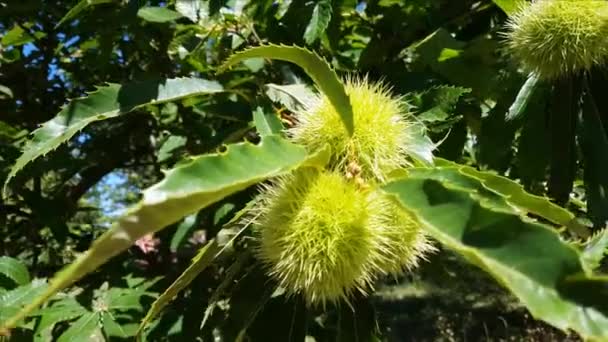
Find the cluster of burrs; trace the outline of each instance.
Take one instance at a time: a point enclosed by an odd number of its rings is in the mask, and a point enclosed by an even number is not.
[[[407,110],[402,99],[391,96],[390,92],[380,84],[372,84],[365,79],[346,79],[345,88],[350,98],[354,116],[354,133],[348,134],[338,114],[327,97],[321,95],[305,110],[297,115],[297,124],[288,130],[288,135],[293,142],[306,146],[312,152],[330,144],[332,153],[331,161],[324,169],[304,168],[275,180],[262,188],[254,222],[258,240],[256,253],[270,274],[288,294],[302,294],[309,305],[323,305],[349,299],[354,293],[369,293],[378,277],[390,275],[396,276],[415,267],[424,255],[433,249],[418,221],[378,189],[390,172],[408,165],[408,150],[412,137],[408,130],[413,116]]]

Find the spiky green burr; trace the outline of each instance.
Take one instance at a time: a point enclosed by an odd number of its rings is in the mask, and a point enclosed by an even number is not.
[[[369,226],[370,214],[367,209],[367,201],[366,194],[358,190],[356,186],[345,179],[338,173],[306,169],[283,178],[266,188],[262,195],[261,211],[256,224],[259,231],[259,244],[258,255],[267,266],[270,272],[289,293],[303,293],[308,303],[318,303],[335,302],[341,299],[346,299],[354,290],[364,292],[373,280],[374,254],[380,245],[376,237],[377,232]]]
[[[327,97],[321,95],[313,105],[297,116],[298,124],[288,132],[295,142],[306,146],[313,150],[321,148],[328,143],[332,147],[334,154],[334,162],[337,168],[344,170],[350,164],[354,162],[360,166],[364,178],[384,180],[389,171],[405,166],[408,162],[407,150],[412,138],[408,132],[412,116],[407,110],[404,101],[391,95],[388,88],[379,83],[371,83],[364,79],[349,78],[345,83],[345,89],[350,98],[353,111],[354,123],[354,135],[349,136],[339,116]]]
[[[289,131],[289,138],[313,151],[330,143],[333,156],[329,165],[324,169],[305,168],[276,180],[262,189],[254,218],[257,240],[257,255],[268,271],[290,295],[301,294],[311,306],[347,301],[355,293],[369,293],[376,279],[389,275],[396,276],[415,267],[423,256],[433,249],[418,221],[377,189],[391,171],[408,165],[408,147],[413,139],[408,130],[413,120],[402,100],[391,95],[385,86],[370,83],[365,79],[348,79],[345,83],[354,113],[354,134],[349,136],[334,108],[326,97],[320,95],[313,105],[297,116],[297,125]]]
[[[541,78],[550,80],[568,76],[582,71],[589,70],[594,66],[607,64],[608,58],[608,1],[602,0],[538,0],[522,8],[510,18],[506,35],[508,47],[513,56],[527,71],[537,73]]]

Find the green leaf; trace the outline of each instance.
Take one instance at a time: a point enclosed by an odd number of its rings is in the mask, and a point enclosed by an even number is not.
[[[173,21],[184,16],[180,13],[164,7],[159,7],[150,6],[138,9],[137,16],[147,21],[157,23],[163,23]]]
[[[331,1],[327,0],[319,0],[316,4],[313,10],[311,18],[305,30],[304,37],[305,42],[310,45],[320,38],[327,28],[331,19],[332,11]]]
[[[590,275],[600,266],[601,262],[604,258],[608,251],[608,229],[603,229],[592,236],[591,236],[585,244],[581,257],[582,264],[586,272],[586,274]]]
[[[209,15],[208,4],[200,0],[177,0],[175,4],[175,9],[184,16],[188,18],[193,22],[197,23],[201,20],[207,19]]]
[[[101,334],[100,329],[100,315],[96,312],[89,312],[81,317],[73,323],[71,325],[57,340],[57,342],[70,342],[93,341],[103,341],[103,339],[99,339]]]
[[[410,177],[419,178],[431,179],[468,191],[478,199],[483,200],[483,204],[497,210],[525,215],[525,212],[519,211],[510,204],[506,202],[504,197],[494,192],[487,189],[477,180],[466,176],[456,167],[445,167],[443,168],[435,168],[431,169],[417,168],[410,169],[407,173]]]
[[[44,37],[47,34],[39,31],[35,32],[33,36],[25,30],[24,30],[22,26],[15,25],[10,31],[6,32],[0,41],[1,44],[6,47],[11,46],[15,47],[23,45]],[[29,27],[34,26],[26,22],[24,26]],[[11,95],[12,98],[12,92]]]
[[[132,336],[129,332],[125,331],[121,325],[117,322],[110,312],[105,311],[101,315],[102,325],[105,335],[111,337],[115,337],[126,338]]]
[[[421,108],[417,109],[422,113],[417,116],[421,121],[428,122],[439,122],[448,119],[455,107],[461,97],[471,92],[471,89],[467,88],[442,85],[426,91],[420,96]]]
[[[3,51],[0,55],[0,60],[4,63],[12,63],[17,61],[21,59],[21,49],[8,49]]]
[[[4,94],[9,98],[14,98],[12,90],[8,87],[0,84],[0,93]],[[2,98],[1,96],[0,99]]]
[[[13,258],[5,256],[1,256],[0,259],[0,275],[4,275],[13,281],[18,286],[24,285],[30,282],[30,276],[26,266],[19,261]]]
[[[59,21],[55,27],[56,28],[60,26],[64,23],[75,18],[83,11],[88,8],[96,5],[113,2],[115,0],[81,0],[78,4],[70,9],[63,18]]]
[[[279,85],[270,83],[265,85],[266,87],[266,94],[272,101],[280,103],[292,112],[299,112],[309,107],[316,98],[315,93],[308,87],[304,84]]]
[[[292,0],[278,0],[278,4],[277,9],[275,16],[276,19],[280,20],[286,14],[289,9],[290,5],[291,7]]]
[[[539,86],[541,82],[539,78],[535,73],[531,73],[517,95],[515,100],[509,109],[505,119],[507,121],[518,119],[522,117],[535,92]]]
[[[8,87],[1,84],[0,85],[0,93],[1,93],[12,99],[13,97],[13,91]],[[0,99],[2,98],[1,96]]]
[[[453,37],[450,31],[443,28],[439,28],[422,40],[407,48],[409,54],[413,54],[416,63],[429,66],[431,70],[443,77],[451,83],[469,88],[477,95],[488,96],[492,91],[497,81],[498,75],[497,70],[487,61],[495,58],[487,56],[497,50],[496,42],[489,39],[479,39],[468,44]]]
[[[433,152],[436,147],[435,145],[426,133],[426,129],[424,125],[416,123],[412,123],[408,128],[408,135],[409,139],[406,147],[409,156],[421,165],[425,166],[429,166],[433,165]]]
[[[582,114],[579,119],[582,129],[580,142],[581,146],[584,165],[584,178],[587,200],[587,212],[595,227],[600,228],[608,227],[608,132],[605,128],[601,119],[601,115],[588,87],[588,85],[583,98],[583,102]]]
[[[507,15],[511,15],[521,8],[526,4],[526,0],[493,0],[494,3],[504,11]]]
[[[274,113],[266,113],[261,107],[257,107],[253,114],[253,119],[257,130],[260,136],[264,136],[276,134],[280,133],[284,128],[279,117]]]
[[[48,328],[52,329],[55,324],[60,322],[69,321],[89,313],[74,297],[68,297],[58,301],[53,302],[51,306],[38,310],[34,315],[40,316],[40,320],[36,328],[37,334],[41,334]]]
[[[474,178],[480,181],[484,187],[504,197],[506,201],[528,212],[542,217],[556,224],[565,226],[569,224],[575,217],[572,213],[561,207],[551,202],[548,198],[534,195],[526,192],[521,185],[505,177],[492,173],[479,171],[471,167],[464,166],[459,169],[463,174]]]
[[[135,82],[124,85],[112,84],[99,88],[85,97],[73,100],[67,105],[52,119],[33,132],[33,137],[26,145],[23,153],[16,162],[5,181],[3,189],[6,196],[8,182],[26,165],[35,159],[46,154],[68,140],[75,134],[91,123],[115,117],[129,112],[148,104],[157,104],[180,99],[184,97],[221,92],[223,88],[218,82],[196,78],[178,78],[155,81],[149,81]]]
[[[138,329],[137,335],[140,336],[143,332],[145,328],[161,311],[173,298],[193,281],[200,273],[206,269],[221,252],[222,250],[215,239],[213,239],[200,249],[196,256],[192,259],[191,264],[160,296],[153,304],[142,321]]]
[[[197,214],[193,214],[185,217],[183,221],[178,226],[170,242],[170,250],[175,253],[183,243],[188,233],[194,228],[196,221]]]
[[[174,156],[174,153],[181,148],[186,145],[187,139],[186,137],[180,136],[171,135],[165,140],[161,146],[158,151],[157,158],[158,161],[161,162],[165,161]]]
[[[143,311],[143,307],[141,303],[141,297],[146,296],[155,297],[155,294],[146,291],[147,286],[131,288],[124,288],[112,287],[108,289],[101,288],[96,291],[96,301],[107,310],[120,312],[121,311]],[[156,283],[156,280],[152,281]]]
[[[0,294],[0,323],[4,323],[8,319],[13,316],[26,305],[30,302],[32,298],[39,296],[47,287],[46,281],[42,279],[34,279],[31,283],[15,288],[7,292]],[[26,316],[23,316],[14,322],[14,324],[18,324]],[[1,336],[4,329],[0,328],[0,334]]]
[[[5,32],[0,42],[3,46],[10,46],[12,45],[17,46],[25,44],[33,41],[33,37],[31,37],[25,30],[16,24],[12,29],[7,32]]]
[[[566,226],[570,224],[575,217],[571,212],[551,202],[548,198],[534,195],[526,192],[521,185],[505,177],[489,172],[479,171],[471,167],[458,164],[444,160],[438,160],[437,164],[443,167],[432,169],[411,169],[410,174],[420,177],[432,178],[444,182],[449,182],[462,188],[467,188],[473,190],[478,190],[483,189],[489,191],[502,197],[506,202],[522,211],[526,214],[530,213],[541,217],[558,225]]]
[[[605,340],[608,336],[608,318],[605,311],[600,311],[595,304],[591,305],[582,301],[584,287],[576,287],[565,280],[570,276],[584,274],[578,251],[562,240],[557,232],[549,226],[532,222],[515,214],[487,208],[478,197],[466,190],[456,188],[444,182],[418,177],[393,181],[383,188],[388,193],[394,195],[403,208],[417,217],[430,235],[444,245],[460,254],[473,264],[483,269],[509,290],[526,306],[533,316],[563,330],[572,329],[585,338],[593,338]],[[608,281],[584,278],[596,287],[607,286]],[[596,293],[595,298],[596,303],[605,303],[608,297],[605,293]],[[567,285],[567,292],[562,291],[562,287]]]
[[[4,139],[9,140],[14,139],[18,139],[26,135],[27,131],[22,129],[22,130],[10,125],[3,121],[0,121],[0,139]]]
[[[266,61],[262,58],[249,58],[251,59],[244,60],[243,63],[251,72],[255,73],[263,69],[265,62]]]
[[[214,212],[214,213],[212,222],[214,226],[218,226],[222,222],[227,222],[227,219],[232,222],[232,217],[234,217],[234,215],[230,218],[228,218],[228,215],[233,212],[234,207],[235,209],[235,204],[233,203],[228,202],[223,204]],[[247,206],[243,209],[244,211]]]
[[[220,72],[225,69],[246,59],[257,57],[262,57],[287,61],[295,64],[301,67],[312,79],[320,90],[327,96],[341,118],[348,132],[352,135],[354,128],[354,121],[350,100],[344,88],[345,87],[329,64],[316,54],[306,49],[294,46],[262,45],[264,46],[255,47],[233,54],[220,68]]]
[[[305,148],[291,143],[278,136],[267,136],[257,145],[246,143],[229,145],[224,153],[199,156],[167,172],[165,178],[160,182],[145,190],[141,202],[132,208],[109,230],[93,243],[92,247],[75,261],[57,274],[51,282],[51,286],[42,296],[30,300],[30,304],[15,316],[5,323],[5,328],[11,328],[21,319],[53,295],[94,270],[114,256],[130,247],[137,239],[146,234],[155,232],[178,220],[228,196],[266,179],[284,174],[302,166],[322,167],[327,163],[329,150],[325,149],[313,155],[308,155]]]

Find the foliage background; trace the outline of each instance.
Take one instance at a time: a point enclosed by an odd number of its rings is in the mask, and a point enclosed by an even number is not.
[[[254,59],[219,75],[216,68],[237,49],[267,43],[307,46],[328,60],[340,75],[358,75],[385,82],[398,94],[403,94],[438,145],[436,156],[496,172],[520,181],[529,192],[550,196],[587,220],[582,163],[562,151],[572,146],[570,136],[552,137],[547,114],[548,96],[541,90],[526,108],[525,119],[506,120],[508,112],[527,76],[518,71],[501,41],[510,1],[437,0],[431,1],[270,0],[194,1],[90,0],[76,1],[0,0],[0,114],[0,180],[5,180],[30,132],[57,114],[68,99],[84,96],[106,82],[123,84],[135,80],[195,76],[220,82],[225,92],[139,108],[135,114],[92,124],[67,143],[29,165],[10,183],[11,194],[0,201],[0,255],[18,259],[28,269],[26,281],[0,278],[4,292],[22,284],[30,297],[37,290],[29,278],[46,279],[86,249],[128,205],[137,202],[140,190],[163,179],[163,172],[186,157],[220,150],[225,143],[258,139],[253,120],[253,112],[276,113],[287,123],[291,112],[283,94],[268,92],[267,84],[311,83],[301,70],[286,63]],[[306,332],[321,341],[328,339],[353,340],[346,332],[366,332],[361,316],[376,316],[386,340],[576,340],[533,319],[511,297],[482,274],[444,250],[413,275],[384,283],[371,301],[356,301],[358,319],[340,308],[315,318],[315,312],[303,317]],[[251,200],[254,188],[226,199],[157,234],[151,252],[135,246],[77,284],[63,299],[45,309],[67,305],[44,324],[45,312],[13,335],[14,340],[68,340],[74,336],[95,336],[96,340],[130,339],[155,296],[164,290],[185,269],[198,249]],[[291,325],[278,323],[302,314],[302,308],[274,298],[254,320],[251,313],[266,282],[248,271],[227,286],[233,304],[227,309],[220,300],[204,329],[200,328],[210,298],[236,259],[230,255],[198,276],[189,288],[178,296],[149,330],[148,340],[208,340],[219,333],[228,341],[248,325],[251,340],[285,340]],[[245,271],[257,267],[248,256],[239,262]],[[0,318],[10,315],[0,307]],[[596,82],[605,82],[601,73]]]

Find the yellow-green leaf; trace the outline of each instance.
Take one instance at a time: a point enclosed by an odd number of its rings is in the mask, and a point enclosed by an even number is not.
[[[25,265],[16,259],[6,256],[2,256],[0,259],[0,275],[7,277],[13,281],[18,286],[27,284],[30,280],[30,275]]]
[[[317,86],[329,99],[331,103],[339,114],[348,132],[352,134],[354,130],[354,119],[350,100],[342,83],[335,72],[326,61],[313,52],[303,48],[294,46],[264,45],[262,46],[250,48],[234,54],[229,58],[225,62],[220,69],[220,72],[233,65],[250,58],[260,57],[287,61],[295,64],[299,66],[310,76]]]
[[[150,7],[144,7],[138,10],[137,16],[147,21],[157,23],[161,23],[173,21],[184,16],[180,13],[164,7],[148,6]]]
[[[519,9],[526,4],[526,0],[493,0],[494,3],[504,11],[507,15],[511,15],[513,14]]]
[[[447,182],[421,177],[409,177],[394,181],[383,187],[386,192],[393,195],[405,210],[415,215],[430,235],[494,277],[499,283],[507,288],[526,306],[533,316],[563,330],[574,330],[585,338],[608,340],[608,309],[604,303],[608,303],[608,295],[606,290],[589,293],[589,289],[605,289],[608,285],[608,280],[600,278],[586,278],[581,262],[580,254],[574,247],[563,241],[552,227],[525,219],[519,215],[486,206],[478,195],[465,188],[457,187]]]
[[[16,315],[4,323],[3,329],[13,328],[15,324],[52,296],[94,270],[114,256],[130,247],[137,239],[149,233],[155,232],[178,221],[182,218],[226,197],[268,178],[283,174],[302,166],[324,166],[329,158],[327,148],[310,156],[303,147],[293,144],[278,136],[265,136],[259,144],[241,143],[227,146],[227,152],[200,156],[167,172],[164,180],[143,191],[143,199],[115,223],[113,227],[94,242],[91,248],[53,278],[48,289],[43,295],[32,299],[28,305]]]
[[[311,18],[305,30],[304,35],[304,39],[308,45],[313,43],[323,35],[328,26],[331,19],[332,11],[332,6],[331,1],[327,0],[319,0],[316,4],[313,10]]]
[[[441,159],[437,159],[438,166],[447,166],[433,171],[439,174],[445,172],[444,174],[457,171],[461,175],[472,179],[486,189],[495,193],[501,196],[509,203],[528,213],[534,214],[544,218],[558,225],[567,226],[574,220],[575,216],[567,210],[551,202],[548,198],[531,194],[525,191],[521,185],[505,177],[489,172],[485,172],[479,171],[471,167],[457,164]]]
[[[68,21],[73,19],[78,16],[81,12],[90,7],[101,4],[113,2],[115,0],[81,0],[80,2],[70,9],[58,23],[57,22],[56,28]]]
[[[17,159],[5,181],[4,191],[6,195],[8,184],[13,177],[30,162],[43,155],[53,150],[91,123],[98,121],[116,117],[134,110],[148,104],[157,104],[180,99],[184,97],[221,92],[223,88],[218,82],[195,78],[177,78],[152,81],[145,81],[135,82],[123,85],[111,84],[99,88],[85,97],[73,100],[67,105],[53,118],[34,131],[31,140],[27,143],[21,156]]]

